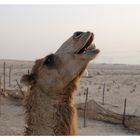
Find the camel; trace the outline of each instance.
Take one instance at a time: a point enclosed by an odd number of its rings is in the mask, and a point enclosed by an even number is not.
[[[96,48],[93,42],[94,38],[94,34],[90,32],[82,32],[78,31],[73,34],[68,40],[64,42],[60,48],[53,54],[51,54],[43,58],[36,60],[35,64],[32,69],[31,73],[27,75],[22,75],[21,82],[27,85],[30,85],[29,95],[26,97],[25,102],[26,126],[25,135],[77,135],[77,114],[74,102],[74,95],[78,88],[80,78],[82,74],[86,68],[89,62],[94,59],[99,52],[99,49]]]

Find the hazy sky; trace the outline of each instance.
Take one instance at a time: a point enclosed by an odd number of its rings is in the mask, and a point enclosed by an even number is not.
[[[96,61],[102,63],[106,62],[113,63],[119,63],[140,64],[140,5],[0,5],[0,59],[6,59],[33,60],[54,52],[60,47],[62,43],[76,31],[90,31],[94,32],[95,36],[95,41],[96,45],[101,51],[101,52]]]

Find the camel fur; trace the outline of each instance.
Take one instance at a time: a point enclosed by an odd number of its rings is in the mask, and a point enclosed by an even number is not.
[[[62,45],[56,52],[36,61],[34,66],[33,66],[31,74],[25,75],[21,78],[21,82],[26,83],[24,84],[30,85],[30,89],[29,94],[25,99],[26,121],[26,126],[25,135],[77,135],[77,114],[74,102],[74,95],[78,88],[80,78],[82,74],[86,68],[89,62],[94,59],[99,52],[99,50],[95,48],[95,46],[92,42],[94,38],[93,33],[89,32],[76,32],[66,41]]]

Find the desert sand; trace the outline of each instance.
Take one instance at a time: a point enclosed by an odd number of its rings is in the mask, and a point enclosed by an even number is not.
[[[76,104],[83,103],[85,102],[85,89],[88,88],[89,92],[88,100],[94,100],[105,108],[117,113],[122,114],[123,112],[124,100],[127,99],[126,114],[140,116],[140,101],[139,103],[140,97],[140,65],[133,65],[111,64],[98,64],[90,63],[87,69],[88,71],[88,77],[83,76],[80,82],[80,88],[76,96],[75,101]],[[22,101],[19,99],[15,99],[9,96],[7,97],[1,96],[0,103],[0,135],[23,135],[24,129],[24,110],[22,106]],[[78,135],[139,135],[137,132],[128,130],[122,126],[108,123],[100,121],[88,119],[87,121],[87,125],[84,129],[83,124],[83,118],[79,116],[78,121]],[[34,63],[35,62],[30,61],[5,60],[0,60],[0,74],[2,84],[3,82],[3,62],[6,61],[6,89],[12,89],[18,91],[19,89],[15,80],[20,81],[20,77],[24,74],[27,74],[29,69],[30,71]],[[9,68],[11,65],[12,71],[11,85],[9,88],[9,78],[8,80]],[[102,105],[103,86],[105,82],[105,94],[104,105]],[[26,91],[28,87],[21,85],[22,89]],[[22,94],[19,92],[17,92],[17,94]]]

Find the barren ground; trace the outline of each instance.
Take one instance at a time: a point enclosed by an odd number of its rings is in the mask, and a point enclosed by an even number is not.
[[[89,76],[88,78],[82,78],[80,84],[80,89],[76,97],[76,103],[80,103],[85,101],[85,96],[84,92],[87,86],[89,90],[89,94],[88,101],[93,99],[100,104],[102,103],[103,83],[105,81],[105,103],[104,107],[115,112],[122,114],[123,110],[124,99],[127,98],[127,108],[126,112],[127,114],[140,116],[140,101],[139,103],[140,97],[140,66],[121,65],[117,65],[109,64],[111,65],[103,64],[90,64],[88,68]],[[10,97],[1,97],[0,104],[0,135],[23,135],[24,127],[24,112],[22,106],[21,101]],[[119,125],[109,124],[104,122],[93,120],[87,120],[87,127],[83,129],[83,118],[78,118],[79,130],[79,135],[138,135],[137,133],[128,130]],[[15,81],[17,78],[18,82],[22,74],[27,73],[28,69],[30,70],[34,62],[20,61],[8,61],[7,59],[6,64],[7,69],[6,70],[7,75],[6,80],[6,85],[7,89],[18,89],[17,85]],[[8,87],[8,74],[10,65],[12,68],[12,82],[11,87]],[[0,60],[0,73],[1,79],[3,82],[3,60]],[[27,89],[24,86],[23,89]]]

